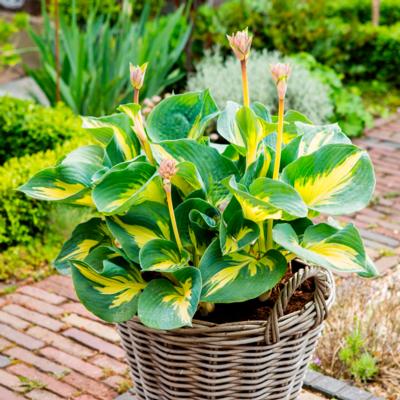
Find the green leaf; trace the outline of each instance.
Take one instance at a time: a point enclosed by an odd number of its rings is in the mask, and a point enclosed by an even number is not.
[[[107,225],[113,235],[118,241],[130,259],[136,263],[139,263],[139,251],[148,242],[155,239],[162,239],[171,240],[171,234],[170,219],[167,206],[159,203],[146,201],[140,204],[130,207],[125,215],[119,216],[114,215],[106,217]]]
[[[92,194],[93,200],[98,210],[103,213],[108,214],[115,214],[122,213],[127,210],[130,206],[140,204],[147,200],[164,204],[165,195],[160,178],[156,174],[156,168],[147,162],[134,161],[119,164],[114,167],[104,174],[95,187]]]
[[[18,189],[31,197],[41,200],[56,201],[79,205],[93,205],[90,195],[90,188],[92,184],[92,178],[96,171],[103,167],[104,151],[101,147],[93,145],[79,148],[68,155],[54,167],[44,169],[36,174],[25,184]]]
[[[285,273],[287,268],[287,263],[285,257],[279,252],[275,250],[270,250],[259,259],[250,254],[243,252],[230,253],[230,254],[223,256],[217,239],[208,248],[201,259],[200,266],[203,282],[203,287],[201,299],[203,301],[219,303],[225,303],[240,302],[255,298],[274,287],[280,280]]]
[[[220,205],[229,195],[227,189],[222,185],[221,180],[228,176],[234,175],[238,175],[238,171],[233,162],[227,158],[219,154],[217,150],[213,148],[189,139],[182,139],[174,141],[165,141],[160,143],[154,147],[157,153],[158,159],[169,158],[173,158],[179,163],[184,161],[188,161],[194,164],[201,177],[207,191],[207,196],[214,205]]]
[[[366,264],[366,255],[362,240],[358,231],[352,224],[348,224],[345,228],[339,229],[325,223],[321,223],[307,228],[304,233],[301,243],[293,228],[288,224],[277,224],[273,229],[273,237],[274,241],[286,249],[297,255],[305,261],[327,268],[343,272],[363,272],[367,271]]]
[[[223,255],[241,250],[258,239],[259,233],[259,227],[255,222],[244,219],[243,213],[240,205],[236,199],[232,198],[231,202],[227,206],[223,213],[220,224],[220,242],[221,250]]]
[[[283,182],[277,180],[273,180],[269,178],[257,178],[250,186],[248,191],[245,186],[236,183],[233,177],[223,181],[241,205],[243,212],[245,218],[255,222],[262,222],[268,219],[283,219],[288,220],[307,216],[307,209],[301,198],[293,188]]]
[[[187,161],[183,161],[176,165],[177,173],[173,176],[171,181],[174,187],[176,187],[185,198],[194,192],[200,190],[205,191],[205,187],[201,177],[198,172],[196,166],[192,163]]]
[[[380,274],[374,263],[370,257],[366,254],[366,258],[365,271],[361,272],[358,272],[358,275],[364,278],[371,278],[379,276]]]
[[[208,121],[212,118],[216,116],[218,109],[208,90],[201,92],[192,92],[170,96],[159,103],[150,114],[147,121],[148,134],[153,142],[158,142],[166,140],[189,138],[197,139],[202,135]]]
[[[146,286],[146,282],[143,281],[137,268],[133,266],[121,266],[107,260],[103,261],[103,268],[100,272],[90,265],[82,261],[74,260],[72,263],[72,276],[75,289],[80,300],[87,309],[105,321],[117,323],[126,321],[132,318],[137,312],[138,300],[140,294]]]
[[[236,121],[236,114],[241,107],[237,102],[228,101],[224,110],[220,114],[217,121],[217,131],[224,139],[230,143],[241,147],[245,147],[245,143],[238,129]]]
[[[146,243],[142,248],[140,252],[140,264],[143,270],[147,271],[168,272],[170,273],[188,266],[189,258],[189,254],[185,251],[180,252],[178,246],[172,241],[161,239],[155,239]]]
[[[83,117],[83,127],[89,131],[95,138],[106,147],[107,154],[112,165],[131,160],[139,154],[140,150],[140,146],[137,138],[130,126],[130,121],[127,115],[120,113],[108,116],[96,118],[92,117]]]
[[[189,267],[173,272],[173,276],[176,281],[176,285],[165,279],[156,279],[151,281],[143,292],[139,299],[138,314],[141,321],[144,325],[157,329],[174,329],[186,326],[191,326],[193,317],[197,309],[200,297],[201,289],[201,276],[200,272],[197,268]]]
[[[310,154],[301,157],[287,166],[282,173],[282,180],[292,185],[301,196],[308,207],[312,210],[335,215],[352,213],[365,207],[369,202],[374,191],[375,179],[372,164],[367,153],[353,145],[341,144],[329,144]]]
[[[59,272],[66,273],[70,271],[70,260],[73,259],[81,261],[84,260],[93,249],[105,243],[111,244],[111,240],[104,221],[100,218],[92,218],[90,220],[80,224],[75,228],[70,237],[64,244],[60,252],[54,262],[55,266]]]

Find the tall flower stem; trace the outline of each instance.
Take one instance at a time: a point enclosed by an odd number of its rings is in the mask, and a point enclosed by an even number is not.
[[[135,104],[139,104],[139,94],[140,90],[135,88],[134,91],[133,101]]]
[[[265,235],[264,226],[264,222],[261,222],[259,225],[260,234],[258,242],[259,246],[260,253],[261,252],[265,252]]]
[[[168,183],[164,183],[164,188],[166,193],[167,203],[171,221],[172,226],[176,242],[179,249],[181,251],[183,250],[183,246],[180,237],[179,232],[177,226],[175,215],[173,207],[171,192],[171,185],[169,181]]]
[[[250,103],[249,96],[248,79],[247,72],[247,60],[245,59],[241,61],[242,83],[243,93],[243,102],[244,106],[249,107]]]
[[[279,175],[281,156],[282,145],[283,139],[283,134],[284,112],[284,98],[279,98],[278,117],[277,137],[275,157],[272,179],[277,180]],[[267,227],[267,249],[271,249],[273,246],[272,234],[273,226],[273,219],[269,219]]]
[[[56,100],[58,103],[61,99],[60,86],[60,37],[59,39],[60,24],[59,7],[58,0],[54,0],[54,8],[55,30],[55,52],[56,86],[56,92],[55,94]]]

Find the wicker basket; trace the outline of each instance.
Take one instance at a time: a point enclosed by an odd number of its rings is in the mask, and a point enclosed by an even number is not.
[[[328,310],[334,299],[334,283],[332,275],[325,270],[306,267],[295,274],[281,292],[268,321],[252,321],[221,324],[213,324],[202,321],[195,320],[192,328],[185,328],[172,331],[159,331],[143,326],[137,318],[119,325],[119,330],[127,356],[135,386],[135,393],[139,400],[283,400],[296,399],[300,391],[308,363],[315,347]],[[313,278],[315,282],[314,299],[305,305],[303,310],[283,315],[291,296],[300,285],[309,278]]]

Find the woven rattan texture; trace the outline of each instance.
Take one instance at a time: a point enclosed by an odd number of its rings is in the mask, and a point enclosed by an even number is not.
[[[283,290],[268,321],[250,321],[216,325],[201,321],[194,321],[192,328],[185,328],[172,331],[159,331],[143,326],[137,318],[119,325],[119,329],[135,385],[135,393],[140,400],[293,400],[299,395],[307,366],[314,350],[328,310],[334,299],[334,284],[332,275],[326,270],[306,267],[294,275]],[[307,303],[303,310],[284,315],[284,311],[294,291],[306,280],[311,278],[315,279],[315,288],[314,301]]]

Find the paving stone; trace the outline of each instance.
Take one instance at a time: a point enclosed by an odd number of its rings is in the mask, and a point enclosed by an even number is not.
[[[370,393],[355,387],[354,386],[346,385],[346,387],[341,390],[337,392],[336,397],[337,397],[341,400],[371,400],[374,396]]]
[[[11,346],[12,346],[12,343],[9,341],[0,337],[0,351],[2,351]]]
[[[98,400],[97,398],[87,394],[82,394],[84,395],[81,395],[77,397],[75,397],[75,400]]]
[[[62,319],[69,324],[78,328],[94,334],[102,338],[110,341],[116,343],[120,342],[120,338],[117,332],[115,327],[81,317],[75,314],[70,315],[66,316]]]
[[[10,363],[10,359],[7,357],[0,354],[0,368],[3,368],[9,365]]]
[[[75,328],[71,328],[63,332],[63,335],[74,339],[94,349],[111,356],[120,359],[125,359],[125,354],[124,350],[120,347],[104,340],[98,337],[83,331],[79,330]]]
[[[0,324],[0,336],[1,336],[9,340],[29,349],[32,350],[41,348],[44,344],[43,342],[32,337],[26,334],[20,332],[4,324]]]
[[[40,352],[43,356],[59,363],[66,366],[71,369],[79,372],[89,377],[96,379],[103,377],[103,370],[95,365],[91,364],[80,359],[78,357],[72,356],[55,348],[49,347],[41,348]]]
[[[18,305],[10,304],[3,307],[3,310],[9,313],[26,320],[37,325],[47,328],[53,331],[59,331],[65,327],[65,324],[56,319],[51,317],[34,311],[28,310]]]
[[[28,334],[41,340],[45,342],[46,344],[51,345],[70,354],[77,356],[81,358],[86,358],[94,355],[94,351],[70,339],[65,337],[60,334],[55,333],[40,327],[36,326],[30,328],[27,332]]]
[[[40,300],[47,301],[45,302],[53,304],[57,305],[62,303],[68,300],[64,297],[49,292],[33,286],[22,286],[16,291],[33,297],[34,297]]]
[[[84,391],[102,400],[111,400],[115,398],[118,394],[112,388],[107,385],[95,380],[89,378],[81,374],[74,372],[72,372],[61,379],[65,382],[75,387],[81,391],[84,387]]]
[[[6,296],[10,303],[16,303],[35,311],[54,316],[57,316],[64,313],[63,309],[58,306],[53,305],[37,299],[22,294],[16,293]]]
[[[64,304],[63,303],[62,307],[66,312],[71,313],[77,314],[86,318],[92,319],[96,321],[100,321],[100,319],[96,316],[87,310],[81,303],[75,302],[69,302]]]
[[[26,400],[25,398],[20,395],[5,388],[1,386],[0,387],[0,399],[5,400]]]
[[[2,322],[10,326],[19,330],[25,330],[29,325],[30,327],[30,323],[19,318],[9,314],[1,310],[0,313],[0,322]]]
[[[123,394],[122,394],[115,399],[116,400],[137,400],[137,397],[134,395],[128,392],[127,392]]]
[[[47,374],[41,372],[37,370],[22,363],[18,363],[7,368],[7,370],[18,376],[22,376],[27,378],[31,380],[34,380],[46,385],[46,389],[62,397],[69,398],[75,394],[77,390],[73,387]]]
[[[376,265],[381,274],[383,274],[392,268],[400,264],[399,257],[397,256],[390,256],[386,257],[383,257],[376,261]]]
[[[103,382],[112,387],[116,390],[118,391],[118,389],[122,386],[120,385],[130,384],[131,386],[131,381],[128,379],[122,376],[118,375],[112,375],[114,376],[110,376],[103,380]]]
[[[313,384],[311,383],[315,381],[318,379],[322,378],[323,376],[322,374],[316,371],[314,371],[310,369],[308,369],[305,376],[304,383],[306,386],[310,386]]]
[[[36,389],[32,391],[31,390],[28,394],[27,392],[26,395],[29,399],[34,400],[62,400],[62,398],[46,390],[40,389]]]
[[[57,364],[45,358],[38,356],[31,352],[27,350],[18,347],[14,347],[5,351],[4,353],[17,360],[23,361],[36,367],[43,371],[52,373],[56,375],[63,375],[70,371],[67,367]]]
[[[123,375],[128,372],[128,368],[127,364],[123,363],[120,362],[106,355],[100,354],[88,360],[92,363],[104,369],[108,369],[114,371],[114,373],[118,374]]]
[[[323,400],[324,398],[316,394],[309,392],[307,392],[303,391],[300,395],[298,399],[299,400]]]
[[[17,376],[10,373],[2,369],[0,369],[0,385],[6,386],[8,388],[14,390],[12,391],[20,392],[23,390],[20,379]]]
[[[329,395],[334,396],[342,389],[347,385],[343,382],[327,376],[322,376],[317,379],[313,381],[311,387],[317,391],[319,391],[325,393]]]

